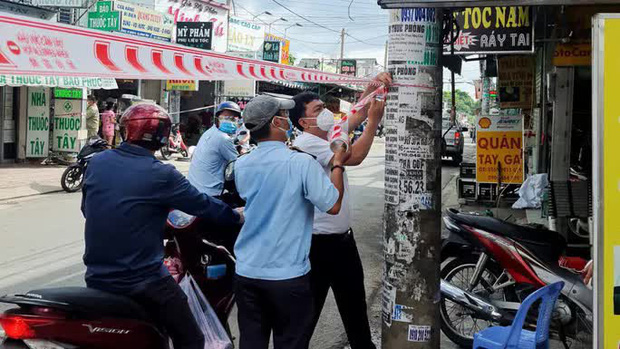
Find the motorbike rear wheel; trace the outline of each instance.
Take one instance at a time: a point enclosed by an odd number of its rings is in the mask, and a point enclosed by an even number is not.
[[[474,334],[490,326],[497,325],[492,322],[485,320],[473,317],[471,312],[462,306],[442,296],[440,307],[441,321],[441,328],[444,333],[452,341],[462,347],[472,347]],[[470,282],[478,261],[478,255],[467,255],[447,259],[442,266],[441,271],[441,278],[455,286],[465,290],[470,290]],[[493,293],[488,293],[487,288],[495,284],[502,274],[501,269],[493,262],[489,260],[486,265],[481,275],[480,282],[470,291],[487,299],[503,300],[507,300],[512,297],[506,294],[506,289],[497,290]]]
[[[82,167],[78,164],[73,164],[66,168],[62,175],[61,180],[61,186],[65,191],[70,193],[78,191],[82,188],[83,180],[83,171]]]

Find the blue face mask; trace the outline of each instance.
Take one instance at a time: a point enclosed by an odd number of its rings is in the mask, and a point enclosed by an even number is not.
[[[219,126],[219,130],[225,133],[230,134],[235,134],[237,130],[237,125],[234,121],[226,120],[220,120]]]
[[[282,119],[286,119],[288,123],[288,129],[286,130],[282,128],[275,126],[279,129],[286,132],[287,138],[291,138],[293,131],[293,125],[291,121],[288,117],[276,116],[278,118]]]

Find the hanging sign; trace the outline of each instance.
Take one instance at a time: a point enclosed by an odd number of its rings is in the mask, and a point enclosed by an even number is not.
[[[347,75],[356,76],[357,70],[356,60],[347,59],[343,59],[342,61],[341,59],[341,73]]]
[[[566,44],[558,43],[555,48],[553,59],[553,66],[589,66],[593,63],[591,62],[592,50],[592,44],[588,42],[589,43],[570,43]]]
[[[0,74],[20,75],[88,77],[95,75],[104,78],[165,80],[171,79],[226,80],[250,79],[254,80],[367,85],[371,81],[366,78],[360,78],[284,65],[263,61],[247,59],[145,38],[139,38],[118,33],[109,33],[56,23],[39,21],[12,15],[0,15],[0,30],[3,34],[0,38]],[[421,78],[410,86],[436,91],[424,74],[415,74]],[[394,86],[409,86],[409,82],[404,81]]]
[[[169,91],[175,90],[180,91],[198,91],[198,81],[196,80],[166,80],[166,90]]]
[[[256,93],[256,82],[252,80],[229,80],[223,82],[223,89],[222,96],[243,97],[254,97]]]
[[[535,64],[533,56],[525,56],[509,56],[498,58],[498,85],[500,104],[500,108],[504,109],[509,108],[523,108],[528,109],[532,107],[532,100]]]
[[[532,53],[534,49],[533,25],[534,19],[531,6],[505,6],[499,7],[489,6],[487,7],[470,7],[453,13],[456,21],[455,30],[454,54],[482,54],[505,53]],[[451,47],[449,43],[444,43],[444,54],[451,54]]]
[[[278,41],[265,41],[263,45],[263,60],[278,63],[280,59],[280,44],[282,44]]]
[[[54,93],[54,98],[59,99],[83,99],[84,93],[84,89],[78,89],[58,88],[54,88],[53,95]]]
[[[52,140],[52,148],[54,151],[71,152],[79,152],[80,148],[80,144],[79,135],[82,128],[83,120],[83,100],[79,99],[56,99],[54,106],[54,124]]]
[[[478,183],[487,183],[518,184],[523,183],[523,140],[522,119],[521,115],[513,116],[501,115],[487,115],[478,117],[477,128],[476,179]]]
[[[176,41],[179,44],[186,46],[194,47],[210,51],[212,43],[212,22],[177,22]]]
[[[593,186],[594,240],[594,274],[593,278],[594,330],[593,342],[598,344],[598,348],[620,348],[620,270],[620,198],[620,153],[617,146],[618,132],[620,132],[620,99],[617,94],[620,87],[620,65],[618,65],[620,32],[620,14],[600,14],[594,17],[592,29],[593,39],[593,67],[592,71],[593,83],[593,134],[592,138],[593,152]]]
[[[264,39],[266,41],[276,41],[280,42],[280,58],[279,62],[285,65],[289,65],[290,61],[289,53],[290,49],[290,40],[268,33],[266,33]]]
[[[41,87],[29,87],[27,90],[27,121],[26,144],[26,158],[39,158],[48,156],[49,148],[49,129],[50,107],[50,99],[49,88]]]

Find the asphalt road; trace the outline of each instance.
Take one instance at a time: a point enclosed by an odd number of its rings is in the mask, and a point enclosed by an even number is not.
[[[0,202],[0,235],[3,239],[0,255],[0,294],[17,293],[44,287],[83,286],[84,267],[81,259],[83,252],[83,228],[84,220],[80,211],[80,194],[58,193]],[[365,283],[374,337],[378,345],[380,328],[380,308],[378,304],[382,267],[382,234],[384,155],[384,139],[378,139],[365,162],[360,166],[348,169],[353,215],[353,225],[359,250],[365,270]],[[347,344],[346,336],[333,298],[330,294],[322,314],[320,322],[312,340],[311,347],[321,349],[342,348]],[[453,199],[456,191],[452,188],[459,169],[446,160],[442,169],[442,187],[444,191],[444,201]],[[230,321],[233,332],[237,330],[235,312]],[[0,311],[8,307],[0,304]],[[468,146],[466,157],[472,146]]]

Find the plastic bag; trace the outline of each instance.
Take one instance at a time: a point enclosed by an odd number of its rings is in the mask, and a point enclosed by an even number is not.
[[[225,330],[214,311],[192,277],[188,273],[179,284],[181,288],[187,296],[190,308],[195,318],[205,337],[205,349],[232,349],[233,346]]]
[[[540,208],[542,204],[542,198],[545,189],[549,183],[547,178],[547,174],[536,174],[528,177],[519,189],[519,194],[520,198],[514,203],[512,207],[513,209],[536,208]]]

